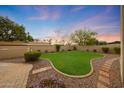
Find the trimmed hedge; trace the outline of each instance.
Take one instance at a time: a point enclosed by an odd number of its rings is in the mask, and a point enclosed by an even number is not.
[[[41,55],[41,52],[39,51],[28,51],[30,52],[26,52],[24,55],[26,63],[27,62],[33,61],[37,61]]]
[[[102,47],[102,51],[105,53],[108,53],[109,52],[109,48],[107,47]]]
[[[120,47],[114,47],[114,51],[116,54],[120,54]]]

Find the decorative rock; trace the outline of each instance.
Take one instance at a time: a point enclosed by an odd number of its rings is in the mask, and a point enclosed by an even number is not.
[[[99,82],[97,84],[98,89],[99,88],[108,88],[106,86]]]
[[[111,84],[109,82],[109,78],[105,77],[100,75],[99,78],[99,80],[107,84]]]
[[[99,74],[107,77],[109,77],[109,73],[102,71],[98,72],[101,73]]]

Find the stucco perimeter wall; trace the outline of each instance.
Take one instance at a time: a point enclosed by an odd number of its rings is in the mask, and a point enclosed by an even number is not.
[[[23,57],[23,56],[27,49],[27,46],[0,46],[0,59],[6,59],[10,58]]]
[[[77,46],[78,50],[87,51],[92,51],[96,50],[98,52],[102,52],[102,47],[108,47],[110,49],[109,53],[114,53],[113,48],[116,47],[120,47],[120,45],[118,44],[109,44],[111,45],[106,45],[92,46]]]
[[[7,59],[12,58],[23,57],[25,52],[29,50],[28,49],[31,47],[33,50],[40,50],[42,52],[55,52],[56,50],[55,46],[53,45],[22,45],[24,46],[20,45],[21,46],[17,45],[19,46],[0,46],[0,59]],[[102,52],[101,47],[109,47],[111,48],[109,49],[113,49],[113,47],[119,46],[117,43],[116,45],[112,45],[100,46],[76,46],[77,48],[77,50],[85,51],[89,50],[87,51],[93,51],[95,48],[98,52]],[[73,46],[61,46],[61,47],[60,51],[73,50]],[[111,50],[110,53],[113,53],[113,51]]]

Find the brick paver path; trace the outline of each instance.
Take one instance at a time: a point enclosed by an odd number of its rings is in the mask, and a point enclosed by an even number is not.
[[[38,69],[32,71],[32,74],[34,74],[48,70],[52,69],[52,67],[50,66],[46,67],[45,67]]]
[[[5,88],[3,87],[8,88],[8,87],[15,88],[22,88],[26,87],[26,85],[28,77],[29,72],[32,68],[32,65],[31,64],[21,63],[6,63],[2,62],[2,64],[0,61],[0,87]]]
[[[100,71],[99,70],[99,75],[97,85],[98,88],[107,88],[110,84],[110,69],[113,62],[119,58],[112,58],[114,59],[107,60],[103,65]]]

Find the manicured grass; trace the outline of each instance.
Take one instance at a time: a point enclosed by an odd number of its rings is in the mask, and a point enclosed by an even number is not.
[[[47,58],[52,61],[53,64],[55,68],[62,72],[66,74],[72,75],[76,75],[81,76],[79,75],[84,75],[90,72],[91,69],[90,60],[94,58],[98,58],[103,57],[103,55],[99,53],[90,52],[74,51],[65,51],[67,52],[62,52],[52,53],[42,54],[41,58]]]

